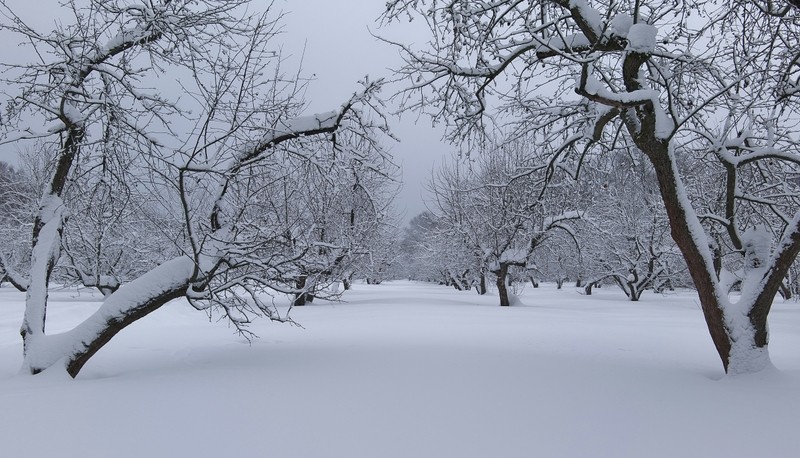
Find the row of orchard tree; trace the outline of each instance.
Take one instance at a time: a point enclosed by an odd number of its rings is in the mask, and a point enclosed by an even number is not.
[[[406,61],[398,74],[408,82],[400,100],[405,108],[423,111],[447,125],[449,138],[470,155],[491,145],[494,136],[523,142],[524,149],[537,158],[505,184],[536,170],[555,190],[533,191],[545,197],[546,205],[504,190],[492,175],[505,166],[481,159],[471,177],[454,165],[434,179],[436,224],[445,242],[465,246],[459,268],[494,270],[503,276],[502,263],[523,264],[523,252],[536,250],[540,240],[570,235],[565,218],[582,214],[604,234],[620,235],[591,216],[604,212],[628,213],[623,207],[640,201],[621,187],[606,194],[592,191],[589,200],[563,198],[559,173],[577,178],[611,172],[620,182],[631,185],[624,172],[611,168],[644,169],[648,188],[658,190],[653,215],[665,214],[670,233],[695,287],[710,334],[727,373],[755,372],[769,366],[767,319],[774,299],[784,284],[800,249],[800,53],[800,3],[780,0],[728,1],[681,0],[666,2],[582,0],[462,0],[450,2],[410,0],[390,0],[384,18],[388,22],[418,19],[430,27],[429,42],[422,46],[396,42]],[[477,243],[469,221],[484,219],[497,230]],[[509,204],[510,214],[482,203],[492,201]],[[469,198],[479,203],[475,212],[466,207]],[[526,206],[530,208],[521,217],[512,211]],[[511,242],[510,234],[519,231],[526,234]],[[600,256],[596,260],[610,263],[611,256]],[[607,243],[587,237],[593,246]],[[632,250],[612,249],[620,256]],[[587,180],[591,187],[606,182]],[[609,204],[590,200],[609,198]]]
[[[29,25],[4,2],[0,2],[1,31],[23,44],[20,57],[9,56],[3,63],[3,142],[24,152],[18,171],[3,167],[2,264],[5,279],[27,294],[21,333],[24,347],[24,371],[35,374],[52,367],[75,376],[89,359],[119,331],[173,299],[184,298],[196,309],[224,316],[244,334],[254,316],[283,321],[289,317],[271,298],[277,293],[292,295],[299,306],[319,295],[336,295],[330,284],[346,284],[355,274],[370,277],[381,270],[389,250],[383,241],[392,239],[388,213],[395,190],[396,167],[382,146],[389,133],[376,95],[383,82],[364,79],[361,90],[328,113],[305,115],[304,80],[284,70],[278,37],[282,12],[269,5],[256,6],[245,0],[74,1],[64,2],[54,30],[39,30]],[[48,291],[52,284],[67,282],[98,288],[106,298],[96,313],[70,331],[57,334],[47,333]]]
[[[547,175],[546,158],[533,154],[518,140],[502,142],[487,150],[473,151],[469,158],[457,158],[439,169],[430,183],[430,210],[413,219],[406,230],[402,244],[406,274],[410,278],[436,282],[485,294],[488,284],[495,284],[502,306],[509,306],[514,300],[508,289],[516,282],[529,282],[535,288],[541,280],[555,282],[559,288],[568,281],[585,294],[592,294],[593,288],[607,284],[616,285],[634,302],[647,290],[661,291],[691,284],[679,251],[669,235],[669,227],[651,172],[645,164],[623,151],[601,157],[576,180],[564,174]]]
[[[391,166],[380,172],[353,164],[346,168],[331,167],[323,168],[304,157],[280,163],[280,175],[272,177],[262,173],[258,191],[243,198],[253,200],[247,205],[252,212],[248,224],[258,224],[264,240],[270,241],[262,247],[277,259],[269,288],[275,292],[294,296],[293,305],[304,305],[319,295],[331,298],[350,287],[353,278],[383,279],[392,255],[391,242],[395,232],[391,206],[396,187]],[[128,282],[168,259],[185,252],[186,237],[176,203],[163,199],[168,194],[136,187],[143,184],[127,171],[103,170],[97,182],[74,184],[75,195],[63,204],[69,216],[63,230],[59,257],[51,275],[58,285],[97,289],[105,298]],[[0,161],[0,205],[2,212],[0,231],[6,243],[0,254],[1,281],[7,282],[26,293],[30,280],[25,273],[30,269],[31,237],[35,208],[45,172],[37,154],[22,153],[19,169]]]
[[[393,23],[416,19],[430,27],[430,41],[422,46],[395,42],[406,62],[393,76],[407,88],[397,95],[401,109],[423,111],[447,126],[448,136],[471,160],[443,168],[433,179],[435,218],[430,218],[431,270],[446,265],[446,280],[483,289],[488,275],[504,291],[510,275],[552,264],[592,285],[608,277],[634,295],[683,269],[696,287],[711,337],[727,372],[754,372],[769,366],[767,316],[800,250],[800,53],[800,12],[796,1],[754,0],[645,2],[590,0],[388,0],[382,22]],[[298,304],[325,290],[324,282],[342,280],[371,263],[376,279],[385,266],[385,219],[394,167],[381,145],[388,132],[377,94],[382,81],[364,79],[363,89],[330,113],[304,114],[302,79],[283,70],[277,37],[281,12],[243,0],[68,0],[52,31],[33,28],[0,0],[0,32],[23,44],[21,53],[2,62],[2,143],[28,147],[33,157],[18,203],[3,204],[8,211],[4,231],[19,231],[2,261],[8,279],[27,292],[22,330],[25,370],[34,374],[54,366],[76,376],[88,359],[122,329],[174,298],[185,298],[199,310],[218,309],[241,328],[254,314],[285,321],[265,294],[276,290],[295,294]],[[54,336],[46,332],[49,285],[68,276],[107,294],[97,313],[72,330]],[[664,217],[683,264],[665,239]]]

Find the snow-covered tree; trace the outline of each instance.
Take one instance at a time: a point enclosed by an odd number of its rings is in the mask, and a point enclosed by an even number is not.
[[[398,264],[403,267],[402,276],[413,280],[432,282],[455,287],[462,290],[464,285],[460,282],[451,285],[452,277],[448,266],[452,264],[453,254],[458,251],[458,247],[440,228],[442,222],[430,211],[425,211],[411,219],[400,242],[400,258]],[[456,261],[457,265],[462,263]]]
[[[436,251],[445,284],[454,286],[457,290],[469,289],[476,285],[479,294],[485,294],[487,269],[478,241],[482,222],[475,219],[477,212],[473,211],[473,199],[477,190],[474,170],[465,162],[457,159],[452,162],[443,164],[434,174],[429,184],[429,191],[432,196],[430,206],[434,213],[436,221],[436,230],[427,235],[434,236],[429,244]]]
[[[16,33],[29,49],[29,59],[4,65],[4,142],[40,141],[47,172],[33,220],[26,306],[21,332],[24,345],[23,371],[35,374],[52,367],[76,376],[87,361],[119,331],[173,299],[184,297],[198,310],[220,310],[242,333],[254,315],[281,321],[288,320],[265,295],[284,284],[284,267],[296,262],[298,253],[288,254],[268,218],[256,219],[251,211],[262,190],[296,169],[288,163],[311,163],[337,171],[361,160],[380,170],[388,161],[377,139],[387,130],[375,95],[382,84],[364,79],[363,88],[337,109],[326,113],[303,115],[302,84],[296,76],[283,74],[275,40],[280,18],[268,5],[262,13],[255,13],[256,5],[243,0],[157,1],[77,0],[65,3],[64,12],[73,16],[58,22],[55,30],[46,33],[33,29],[1,2],[4,30]],[[180,237],[172,241],[175,256],[137,276],[107,296],[97,312],[71,330],[56,335],[45,332],[50,279],[65,249],[75,247],[63,235],[70,230],[72,205],[85,184],[104,190],[102,172],[107,164],[129,172],[120,182],[148,202],[157,203],[170,224],[180,224]],[[104,199],[119,197],[113,187]]]
[[[393,173],[395,169],[390,163],[383,163],[383,170],[376,170],[373,164],[382,164],[380,157],[363,157],[344,166],[338,162],[335,150],[317,151],[316,160],[286,158],[287,163],[294,163],[291,174],[276,178],[274,184],[262,187],[258,204],[250,207],[255,219],[276,226],[275,232],[284,243],[288,258],[295,259],[282,274],[287,280],[287,290],[296,289],[294,305],[303,305],[327,290],[331,283],[343,282],[347,285],[355,273],[371,263],[374,255],[383,250],[385,228],[389,225],[394,182]],[[366,153],[377,150],[365,148]]]
[[[490,272],[494,277],[502,307],[512,303],[508,290],[510,268],[526,269],[530,264],[534,252],[551,239],[554,232],[561,231],[571,236],[575,233],[570,222],[580,218],[580,213],[564,201],[564,190],[554,185],[547,189],[538,189],[538,176],[535,172],[538,155],[526,149],[523,142],[511,141],[475,153],[472,161],[468,163],[455,162],[451,170],[443,169],[431,186],[434,194],[435,208],[451,238],[460,242],[471,264],[466,271],[477,271],[479,292],[485,292],[485,275]]]
[[[175,254],[174,246],[181,233],[180,225],[168,224],[168,217],[153,200],[126,185],[126,180],[120,178],[129,174],[126,170],[111,171],[104,167],[96,176],[86,175],[80,171],[83,164],[78,164],[68,198],[64,200],[70,223],[64,227],[62,242],[62,254],[52,273],[56,282],[96,288],[106,296],[117,289],[121,283],[140,275]],[[5,183],[4,195],[13,195],[15,204],[5,207],[6,218],[0,226],[6,242],[0,258],[7,271],[7,279],[20,291],[27,291],[29,279],[23,274],[30,260],[30,242],[32,219],[47,170],[46,160],[35,149],[20,154],[20,170],[14,173],[14,182]]]
[[[797,131],[798,115],[798,10],[794,3],[766,1],[697,2],[692,0],[670,2],[554,0],[544,2],[465,0],[452,1],[390,0],[385,15],[387,22],[419,16],[431,26],[431,45],[420,50],[400,43],[408,64],[399,72],[408,78],[409,88],[403,95],[404,107],[426,110],[439,119],[446,119],[453,139],[473,137],[495,123],[511,123],[528,135],[555,126],[565,133],[549,163],[578,173],[587,154],[614,149],[618,135],[627,135],[640,153],[653,167],[674,240],[681,251],[698,292],[708,329],[727,373],[755,372],[769,366],[767,318],[773,301],[800,249],[800,217],[796,176],[800,165],[800,145],[792,134]],[[681,167],[702,161],[722,178],[714,195],[696,195],[692,175]],[[738,257],[736,275],[720,259]],[[741,287],[740,296],[729,295],[734,276]],[[706,205],[709,198],[717,198],[721,206]]]
[[[35,197],[31,184],[23,171],[18,170],[4,162],[0,162],[0,236],[3,241],[3,246],[0,250],[0,271],[2,271],[2,281],[7,281],[19,290],[24,291],[27,287],[27,279],[17,272],[25,268],[30,257],[30,218]]]
[[[609,154],[595,158],[581,178],[593,185],[592,198],[592,216],[580,237],[585,240],[582,251],[587,281],[583,292],[591,294],[593,286],[609,279],[617,284],[631,301],[638,301],[644,291],[651,289],[657,291],[670,287],[675,283],[682,284],[679,277],[684,265],[676,246],[669,235],[669,225],[650,164],[631,152],[630,148],[620,148]]]

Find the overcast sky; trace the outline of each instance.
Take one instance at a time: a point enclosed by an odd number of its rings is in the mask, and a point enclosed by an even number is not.
[[[349,0],[345,2],[326,0],[278,0],[276,4],[287,12],[285,35],[287,47],[297,47],[298,53],[305,47],[303,68],[309,74],[317,76],[309,89],[308,96],[311,111],[326,111],[342,103],[358,88],[357,81],[367,74],[373,77],[392,77],[389,68],[397,68],[401,63],[399,53],[391,46],[374,38],[370,33],[419,43],[425,39],[413,23],[387,29],[379,29],[376,20],[385,7],[385,0]],[[422,184],[429,178],[431,169],[451,148],[440,141],[442,132],[432,129],[429,119],[423,118],[415,125],[416,115],[408,112],[399,120],[395,119],[393,130],[402,141],[391,148],[397,163],[402,167],[404,187],[398,198],[398,207],[406,211],[406,220],[425,210],[422,198]],[[392,91],[383,94],[388,97]]]
[[[397,50],[373,37],[370,32],[407,41],[423,42],[424,36],[414,37],[414,24],[407,24],[387,30],[378,28],[376,20],[385,6],[385,0],[349,0],[345,2],[326,0],[276,0],[273,6],[286,12],[283,38],[284,53],[294,56],[289,64],[299,64],[302,55],[304,74],[315,77],[308,90],[309,112],[322,112],[337,108],[360,87],[357,82],[367,74],[374,78],[393,76],[388,69],[401,65]],[[424,118],[415,124],[416,114],[408,113],[401,120],[393,118],[393,130],[402,142],[389,145],[396,162],[402,169],[403,189],[398,197],[397,208],[405,213],[404,222],[424,210],[422,185],[430,175],[430,170],[451,148],[440,141],[441,132],[431,128],[429,120]],[[44,28],[55,18],[55,0],[9,0],[9,4],[27,21]],[[13,148],[0,148],[0,160],[16,163]],[[5,46],[2,52],[7,60],[15,48]],[[386,97],[391,95],[392,89],[382,94]],[[253,4],[256,8],[262,2],[255,0]]]

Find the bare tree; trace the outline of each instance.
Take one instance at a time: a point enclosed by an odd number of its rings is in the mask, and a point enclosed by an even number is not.
[[[777,2],[733,2],[720,6],[689,1],[665,2],[591,2],[584,0],[554,0],[545,2],[461,0],[449,3],[397,0],[387,2],[386,21],[421,15],[432,27],[432,46],[418,51],[400,43],[408,62],[400,72],[408,78],[410,89],[404,93],[405,107],[424,109],[450,122],[452,138],[467,138],[496,123],[509,122],[530,134],[555,125],[566,134],[549,163],[577,173],[591,155],[614,149],[617,137],[625,134],[654,169],[673,237],[683,255],[699,295],[708,329],[727,373],[755,372],[769,366],[767,318],[773,300],[800,248],[800,216],[797,199],[798,144],[790,134],[797,126],[797,9]],[[702,161],[725,177],[715,196],[723,203],[721,213],[701,203],[710,197],[697,195],[683,166]],[[738,297],[730,296],[730,271],[716,254],[728,247],[738,260],[741,292]],[[699,8],[707,12],[700,19],[691,13]],[[725,238],[725,244],[717,243],[710,234]]]
[[[280,55],[270,49],[278,30],[278,20],[268,6],[264,13],[254,16],[247,1],[157,1],[145,3],[124,1],[76,0],[64,5],[74,20],[47,34],[32,29],[1,2],[5,28],[16,33],[31,47],[31,62],[6,68],[7,143],[34,139],[45,143],[47,177],[34,219],[29,281],[23,325],[24,371],[34,374],[54,366],[75,377],[87,361],[121,330],[171,300],[184,296],[197,310],[219,310],[244,334],[252,316],[262,316],[283,322],[290,319],[263,295],[283,288],[285,267],[294,264],[298,256],[276,248],[276,227],[269,218],[255,219],[251,208],[262,190],[275,184],[298,163],[311,162],[335,169],[362,159],[380,168],[387,158],[377,140],[386,129],[375,95],[381,83],[364,80],[363,88],[336,111],[303,117],[302,80],[282,72]],[[45,332],[49,280],[65,246],[75,254],[74,243],[63,241],[71,223],[67,211],[80,193],[75,181],[98,185],[109,164],[127,172],[119,181],[154,203],[171,224],[179,224],[181,237],[173,241],[176,254],[110,293],[96,313],[70,331],[54,335]]]
[[[655,177],[649,163],[629,148],[620,148],[593,161],[592,167],[585,170],[581,179],[591,183],[586,188],[592,190],[592,217],[588,220],[580,237],[584,240],[583,256],[588,274],[584,292],[590,295],[594,285],[607,280],[615,282],[631,301],[638,301],[645,290],[649,289],[660,291],[676,282],[680,284],[678,276],[684,270],[680,253],[669,235],[669,224],[658,191]]]
[[[291,269],[284,272],[288,283],[293,283],[296,290],[294,305],[301,306],[312,301],[332,284],[345,279],[349,281],[354,273],[365,265],[381,242],[383,228],[389,223],[394,182],[394,165],[373,156],[348,161],[337,157],[335,151],[319,151],[319,161],[295,160],[289,157],[287,162],[297,162],[290,173],[276,179],[272,186],[264,186],[259,193],[259,201],[253,207],[254,224],[267,218],[274,219],[270,224],[277,224],[288,257],[295,258]],[[363,148],[364,153],[377,150],[373,148]],[[375,164],[381,164],[381,171],[375,168]]]
[[[35,195],[32,189],[32,185],[26,177],[24,172],[16,169],[8,164],[0,161],[0,216],[0,235],[3,241],[3,247],[0,251],[0,270],[2,270],[2,280],[7,281],[20,291],[25,291],[28,280],[18,272],[25,267],[30,255],[30,220],[32,204],[35,200]]]
[[[575,233],[570,223],[582,215],[563,199],[565,192],[554,185],[549,189],[539,189],[534,169],[539,155],[524,148],[525,142],[500,142],[500,146],[474,152],[470,163],[463,165],[456,162],[451,169],[443,169],[431,187],[434,192],[436,209],[454,240],[461,241],[462,249],[475,266],[468,270],[478,271],[478,292],[485,291],[485,273],[491,273],[494,277],[502,307],[512,305],[508,289],[511,268],[525,269],[530,263],[535,251],[551,240],[554,232],[561,231],[571,236]]]
[[[447,222],[435,215],[430,211],[426,211],[411,219],[400,244],[400,248],[402,252],[400,264],[406,267],[403,271],[405,277],[414,280],[432,282],[453,287],[460,290],[465,289],[464,281],[453,279],[458,276],[453,272],[469,270],[472,260],[464,254],[463,245],[451,237],[447,229]],[[486,294],[485,277],[483,284],[479,283],[475,286],[480,294]]]

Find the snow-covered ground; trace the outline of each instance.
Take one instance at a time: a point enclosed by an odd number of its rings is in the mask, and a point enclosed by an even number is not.
[[[172,303],[124,331],[90,361],[76,381],[46,374],[34,377],[17,375],[21,362],[19,334],[23,295],[8,288],[0,289],[0,456],[38,457],[694,457],[796,456],[800,448],[800,303],[777,301],[771,316],[771,355],[779,370],[753,376],[724,377],[694,296],[690,292],[661,296],[646,293],[640,303],[628,303],[617,289],[603,288],[590,297],[548,286],[525,289],[520,307],[499,308],[497,298],[425,284],[394,282],[376,286],[359,285],[345,295],[346,303],[310,305],[292,312],[304,328],[261,322],[252,329],[263,338],[250,345],[222,322],[212,322],[180,301]],[[48,316],[49,333],[70,327],[97,307],[99,299],[85,292],[56,291]]]

